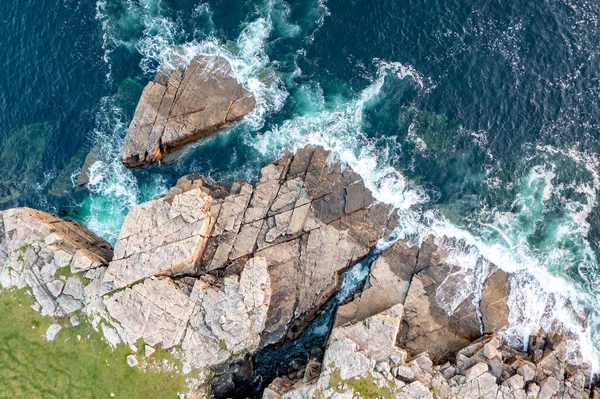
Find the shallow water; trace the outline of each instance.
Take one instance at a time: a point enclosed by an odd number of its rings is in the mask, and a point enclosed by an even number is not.
[[[554,328],[558,319],[581,338],[573,356],[596,361],[600,347],[600,306],[597,295],[600,273],[595,242],[600,242],[598,209],[599,91],[600,4],[596,2],[549,0],[539,2],[344,0],[266,1],[106,0],[94,2],[14,0],[0,4],[0,34],[4,48],[0,60],[0,208],[28,205],[78,220],[113,243],[129,208],[166,190],[181,175],[196,171],[224,184],[237,179],[255,179],[263,163],[307,143],[324,145],[361,174],[378,199],[396,205],[402,217],[398,235],[419,240],[430,234],[453,238],[439,241],[450,250],[450,260],[479,274],[482,257],[517,275],[512,284],[510,337],[516,345],[539,327]],[[121,143],[143,87],[161,64],[169,61],[174,49],[189,60],[196,53],[220,54],[231,61],[236,75],[257,97],[258,108],[243,121],[195,146],[174,163],[128,171],[118,161]],[[101,160],[95,166],[91,184],[85,189],[73,190],[73,181],[90,147],[100,146]],[[590,312],[590,328],[582,329],[578,323],[580,310]],[[477,277],[465,280],[466,291],[478,289]],[[448,311],[459,298],[450,298]]]

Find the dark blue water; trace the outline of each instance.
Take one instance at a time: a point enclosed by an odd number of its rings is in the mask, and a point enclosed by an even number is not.
[[[309,143],[325,145],[361,174],[378,198],[398,206],[401,218],[400,236],[448,235],[473,246],[449,244],[450,260],[474,271],[481,256],[518,275],[511,299],[511,336],[517,341],[541,326],[548,328],[558,319],[589,345],[600,347],[597,292],[600,274],[595,243],[600,242],[600,215],[596,201],[598,189],[600,40],[600,3],[581,1],[400,1],[388,0],[268,1],[106,0],[93,2],[13,0],[0,3],[0,67],[0,209],[28,205],[81,221],[109,241],[114,241],[128,208],[166,190],[180,175],[195,171],[222,183],[257,177],[260,166],[285,151]],[[175,51],[188,59],[198,52],[220,54],[231,61],[237,78],[253,92],[259,104],[246,120],[188,150],[176,163],[128,171],[119,163],[119,150],[142,88]],[[88,188],[76,190],[72,185],[88,151],[96,145],[101,155]],[[580,328],[565,308],[571,306],[591,312],[589,329]],[[476,289],[478,282],[465,279],[466,289]],[[598,352],[586,346],[581,350],[591,356]]]

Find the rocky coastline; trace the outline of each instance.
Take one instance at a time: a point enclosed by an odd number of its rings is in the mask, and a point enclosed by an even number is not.
[[[0,211],[0,289],[25,289],[35,297],[34,310],[55,320],[45,336],[52,341],[61,329],[77,326],[85,319],[111,346],[128,345],[133,351],[125,360],[132,367],[138,367],[137,350],[142,346],[148,358],[158,349],[169,351],[182,363],[181,373],[189,375],[186,398],[394,398],[411,399],[443,398],[503,399],[600,398],[600,391],[593,384],[590,365],[565,360],[572,349],[569,334],[560,326],[528,337],[524,351],[509,346],[503,335],[509,323],[510,274],[482,259],[478,273],[450,260],[444,250],[444,237],[429,237],[422,243],[394,239],[399,224],[397,212],[391,205],[376,201],[360,176],[323,147],[306,146],[263,167],[256,182],[236,182],[227,188],[196,175],[183,176],[166,194],[130,209],[114,248],[79,224],[25,207]],[[232,68],[223,58],[197,55],[188,66],[164,68],[144,90],[123,145],[122,161],[128,168],[161,161],[168,154],[221,129],[251,112],[256,102],[250,93],[232,77]],[[316,317],[326,308],[339,289],[341,276],[360,262],[370,263],[368,274],[355,293],[335,310],[332,330],[322,332],[326,345],[309,349],[299,360],[277,370],[273,381],[257,381],[255,354],[297,340]],[[78,185],[86,185],[98,149],[87,157]],[[587,315],[577,315],[583,325]]]
[[[375,200],[358,174],[336,160],[334,154],[320,147],[307,146],[264,167],[257,183],[239,182],[226,189],[195,175],[184,176],[167,194],[131,209],[114,248],[79,224],[24,207],[0,212],[0,282],[2,289],[27,288],[33,292],[39,312],[56,319],[69,319],[74,324],[83,316],[113,345],[126,344],[176,350],[187,369],[203,370],[205,378],[195,380],[188,397],[235,397],[253,384],[252,356],[260,349],[295,339],[323,308],[337,290],[340,274],[361,260],[398,226],[393,207]],[[508,323],[509,274],[493,266],[488,267],[480,292],[469,293],[449,312],[445,300],[460,288],[460,266],[448,263],[443,249],[433,237],[419,245],[397,240],[375,258],[364,286],[349,301],[339,307],[323,357],[307,355],[309,363],[286,376],[284,372],[264,391],[264,398],[375,398],[577,398],[598,395],[584,366],[567,364],[568,336],[539,334],[530,338],[529,352],[520,352],[504,343],[501,333]]]

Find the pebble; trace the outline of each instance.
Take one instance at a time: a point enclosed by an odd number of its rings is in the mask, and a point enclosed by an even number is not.
[[[46,340],[49,341],[53,341],[58,333],[62,328],[60,325],[56,324],[52,324],[48,329],[46,333]]]
[[[138,361],[134,355],[128,355],[126,359],[127,360],[127,364],[131,367],[134,367],[138,365]]]

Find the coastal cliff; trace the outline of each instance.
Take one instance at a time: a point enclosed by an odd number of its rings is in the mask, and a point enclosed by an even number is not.
[[[2,289],[23,288],[31,289],[39,311],[57,321],[46,334],[51,340],[64,325],[57,320],[69,319],[74,326],[83,316],[113,345],[146,346],[150,357],[155,348],[170,350],[184,363],[184,370],[202,370],[201,376],[189,383],[189,397],[242,397],[256,395],[251,361],[256,351],[296,339],[337,292],[341,274],[358,263],[375,257],[366,280],[354,297],[339,307],[323,357],[306,353],[307,364],[292,371],[280,370],[280,376],[265,391],[264,398],[354,397],[431,398],[590,398],[589,369],[565,361],[569,336],[540,334],[530,338],[529,352],[520,352],[504,343],[502,333],[509,320],[510,275],[491,264],[479,278],[482,286],[472,292],[464,292],[463,279],[453,277],[472,272],[446,260],[442,238],[431,238],[420,244],[388,238],[398,226],[393,207],[375,200],[359,175],[336,160],[335,155],[320,147],[307,146],[264,167],[255,183],[238,182],[227,188],[215,185],[196,175],[184,176],[164,195],[130,209],[114,248],[75,222],[61,220],[43,212],[22,208],[0,212],[0,282]],[[375,246],[383,241],[392,243],[385,248]],[[135,356],[127,361],[137,365]]]

